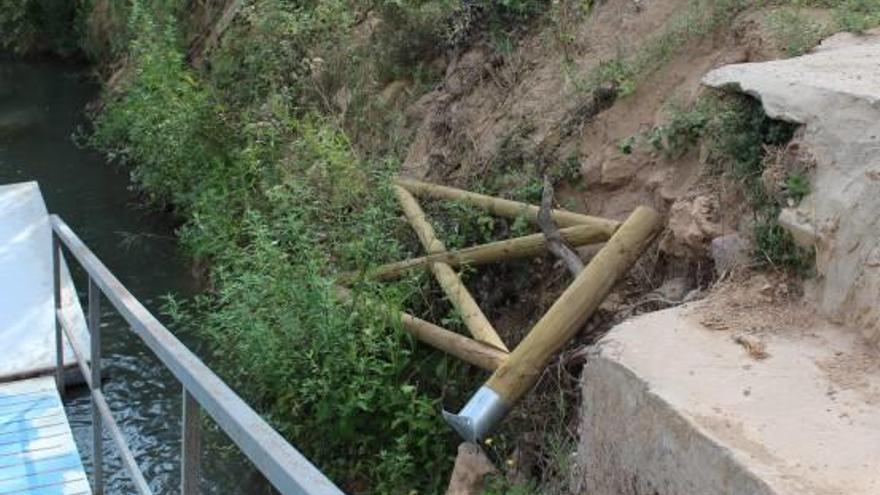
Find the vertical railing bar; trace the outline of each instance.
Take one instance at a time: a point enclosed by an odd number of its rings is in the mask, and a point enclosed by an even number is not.
[[[64,354],[61,322],[57,319],[57,311],[61,309],[62,305],[61,294],[61,242],[57,234],[53,232],[52,237],[53,286],[54,307],[56,311],[55,326],[55,341],[56,359],[55,380],[59,393],[63,398],[65,389],[64,376]]]
[[[100,326],[101,316],[101,291],[90,275],[88,281],[88,327],[90,331],[91,379],[91,385],[93,389],[102,390],[101,365],[101,330]],[[93,491],[95,495],[103,495],[103,430],[101,417],[97,404],[93,398],[92,403],[92,409],[94,484]]]
[[[90,292],[93,284],[98,295],[103,295],[183,385],[183,436],[181,462],[182,475],[181,486],[184,495],[197,494],[200,477],[201,451],[201,412],[203,408],[196,395],[204,395],[205,411],[218,422],[221,428],[277,489],[286,494],[310,493],[343,494],[339,489],[275,431],[185,347],[134,298],[57,215],[52,215],[53,243],[53,263],[55,271],[56,339],[58,354],[58,371],[63,369],[62,323],[69,322],[61,311],[61,244],[65,245],[89,276]],[[100,368],[100,348],[96,352],[98,359],[90,368],[81,357],[78,364],[92,391],[93,403],[119,453],[138,495],[152,495],[152,491],[143,476],[121,430],[115,420],[101,389],[100,380],[91,383],[95,373],[91,368]],[[71,346],[81,355],[83,347],[68,328]],[[56,370],[56,380],[63,386],[64,377]],[[193,384],[196,396],[187,387],[187,383]],[[88,319],[92,319],[92,307],[90,302]],[[95,326],[100,331],[99,318]]]
[[[183,387],[182,443],[181,456],[181,495],[198,495],[199,489],[201,450],[201,408],[194,396],[191,395],[187,389]]]

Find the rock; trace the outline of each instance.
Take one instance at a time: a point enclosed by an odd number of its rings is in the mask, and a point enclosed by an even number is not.
[[[705,495],[714,494],[769,495],[875,495],[880,493],[880,408],[880,369],[856,336],[833,325],[814,322],[807,331],[783,317],[769,322],[780,331],[754,335],[736,321],[727,321],[732,332],[706,328],[693,317],[699,308],[680,307],[637,317],[612,328],[589,357],[581,375],[582,389],[579,455],[571,493],[595,495]],[[844,397],[829,396],[828,390],[842,390]]]
[[[446,495],[478,495],[483,493],[483,481],[487,475],[494,473],[496,469],[478,444],[466,442],[459,445],[458,452],[450,482]]]
[[[661,249],[665,252],[674,256],[685,258],[695,256],[702,256],[706,251],[710,240],[720,235],[722,230],[716,218],[718,209],[717,202],[709,196],[698,196],[694,198],[683,198],[676,201],[671,208],[669,215],[668,228],[668,234],[661,242]]]
[[[716,275],[721,276],[734,270],[748,265],[750,261],[751,244],[738,233],[733,233],[723,236],[717,237],[711,241],[711,255],[715,264]]]
[[[685,277],[675,277],[665,281],[658,289],[653,292],[671,303],[679,303],[683,301],[691,289],[689,280]]]
[[[781,212],[778,218],[779,224],[791,233],[796,243],[803,247],[809,247],[813,246],[818,242],[819,238],[814,222],[809,212],[802,209],[790,208],[785,208]]]
[[[601,177],[600,181],[602,185],[613,187],[621,186],[629,182],[639,169],[639,165],[632,155],[626,155],[618,154],[608,158],[602,163],[601,170]]]
[[[703,81],[707,86],[733,88],[757,97],[770,117],[804,125],[802,144],[815,160],[811,192],[795,210],[785,211],[780,222],[802,244],[816,246],[818,279],[816,294],[819,309],[828,317],[859,329],[870,339],[880,341],[880,274],[866,262],[880,245],[880,182],[869,179],[880,164],[880,56],[880,30],[861,36],[843,33],[830,38],[812,53],[801,57],[768,62],[730,65],[710,72]]]
[[[452,62],[447,68],[446,78],[444,83],[446,91],[455,98],[459,98],[473,90],[479,80],[484,77],[487,65],[490,58],[491,51],[489,47],[482,44],[479,44],[466,52]]]
[[[406,80],[395,80],[384,87],[380,93],[379,98],[380,102],[384,105],[395,105],[402,95],[410,91],[411,85],[410,81]]]

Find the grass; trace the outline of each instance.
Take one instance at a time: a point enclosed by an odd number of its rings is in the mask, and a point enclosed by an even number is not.
[[[792,57],[803,55],[819,44],[821,40],[830,34],[831,27],[804,15],[798,8],[783,8],[772,13],[768,19],[770,27],[773,31],[778,43],[787,55]]]
[[[379,103],[372,97],[390,82],[405,82],[414,99],[442,77],[432,60],[477,28],[487,30],[511,51],[520,28],[548,11],[556,42],[568,57],[576,24],[592,3],[537,0],[488,0],[470,3],[424,0],[372,0],[369,5],[381,19],[368,43],[357,43],[365,23],[364,2],[253,0],[236,19],[201,71],[188,67],[186,45],[199,32],[181,19],[187,11],[179,0],[116,2],[92,0],[78,4],[83,51],[105,63],[127,60],[121,86],[105,94],[103,111],[96,116],[92,144],[130,167],[133,183],[155,204],[181,216],[180,240],[192,256],[210,265],[210,290],[192,302],[170,301],[167,308],[181,327],[200,333],[209,341],[222,375],[294,443],[351,493],[441,493],[447,480],[457,440],[439,417],[440,405],[461,404],[483,376],[412,341],[382,307],[405,308],[457,328],[461,320],[436,295],[436,288],[421,274],[390,285],[358,284],[351,304],[342,304],[332,295],[336,272],[363,269],[420,251],[407,225],[401,220],[386,179],[397,171],[412,128],[398,105]],[[785,132],[741,102],[725,106],[673,109],[669,123],[645,138],[648,144],[673,156],[689,152],[700,140],[711,141],[718,173],[740,181],[754,207],[758,253],[772,265],[795,266],[803,259],[774,220],[782,198],[762,194],[759,187],[764,145],[784,141]],[[523,466],[507,466],[518,431],[541,431],[533,482],[492,481],[489,493],[560,493],[574,444],[570,432],[573,385],[568,382],[545,384],[520,410],[546,413],[536,417],[516,413],[495,438],[492,455],[510,472]],[[579,84],[586,90],[611,82],[619,96],[627,96],[690,41],[709,35],[751,3],[737,0],[696,0],[646,47],[608,60]],[[545,172],[557,183],[576,180],[580,172],[577,157],[560,156],[559,149],[532,150],[527,122],[507,137],[481,186],[485,192],[536,203]],[[505,222],[464,205],[425,205],[443,239],[452,248],[534,231],[522,221]],[[44,30],[27,6],[51,0],[0,0],[0,44],[17,38],[26,47]],[[836,22],[860,33],[876,23],[872,0],[854,0],[834,4]],[[804,177],[788,176],[785,197],[794,200],[809,192]],[[528,270],[502,268],[517,278],[509,292],[529,293]],[[635,141],[622,143],[622,152],[640,145]]]
[[[798,202],[809,193],[809,181],[798,167],[786,167],[785,187],[779,194],[769,191],[763,181],[763,175],[768,162],[768,150],[783,147],[791,140],[796,126],[767,117],[758,101],[746,96],[711,94],[702,98],[690,109],[673,108],[669,122],[662,131],[666,136],[680,134],[678,139],[663,138],[664,147],[670,154],[679,156],[689,151],[701,142],[706,148],[709,171],[737,185],[741,190],[752,212],[751,231],[755,246],[754,259],[758,265],[804,273],[812,267],[813,253],[796,245],[791,235],[780,226],[777,219],[782,208]]]
[[[635,50],[621,50],[615,57],[601,62],[598,67],[585,76],[571,73],[572,65],[566,65],[569,77],[576,88],[584,92],[592,93],[598,88],[609,85],[615,89],[619,98],[631,95],[647,77],[670,61],[689,42],[704,38],[725,26],[729,26],[738,14],[755,7],[779,7],[769,15],[769,24],[774,33],[781,48],[790,56],[801,55],[816,46],[821,39],[835,32],[847,31],[859,34],[880,25],[880,0],[764,0],[757,2],[745,0],[691,0],[683,12],[672,19],[654,39],[645,42]],[[808,7],[823,8],[831,11],[833,20],[829,23],[821,23],[804,14],[803,9]]]
[[[185,221],[178,234],[187,251],[210,264],[210,291],[193,302],[174,301],[167,307],[181,328],[200,333],[210,344],[220,373],[280,431],[351,493],[439,492],[451,467],[456,439],[438,414],[442,401],[463,401],[472,370],[415,344],[385,309],[418,303],[423,280],[418,277],[382,287],[365,283],[354,288],[354,303],[344,305],[333,296],[335,274],[401,258],[405,252],[401,224],[387,178],[397,170],[398,160],[365,158],[346,134],[343,121],[324,113],[309,76],[288,72],[287,55],[299,52],[310,40],[334,36],[316,11],[312,17],[269,0],[243,24],[250,29],[266,29],[256,46],[249,40],[231,40],[217,53],[212,73],[201,73],[188,69],[174,22],[159,20],[148,7],[134,2],[129,22],[133,35],[129,53],[130,74],[121,92],[106,93],[104,110],[96,116],[91,144],[130,166],[134,183],[157,205],[171,205]],[[244,69],[223,64],[245,52]],[[268,41],[277,37],[296,46],[278,48]]]
[[[615,58],[603,61],[598,67],[584,78],[574,75],[570,75],[576,88],[591,93],[600,87],[610,85],[616,89],[618,97],[626,97],[635,92],[641,82],[648,76],[667,63],[690,41],[702,38],[718,30],[721,26],[729,24],[736,15],[749,7],[750,3],[744,0],[691,0],[683,12],[669,21],[658,36],[642,44],[639,48],[628,53],[622,50]]]
[[[880,0],[789,0],[775,2],[780,8],[772,12],[768,19],[770,27],[773,31],[780,47],[790,56],[799,56],[814,48],[824,38],[836,32],[843,31],[860,34],[880,24]],[[807,7],[831,10],[830,20],[810,16],[806,11]]]

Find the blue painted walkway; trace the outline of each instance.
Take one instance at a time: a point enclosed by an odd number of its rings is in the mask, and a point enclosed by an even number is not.
[[[60,399],[53,378],[45,377],[0,385],[0,495],[91,495],[91,490]]]

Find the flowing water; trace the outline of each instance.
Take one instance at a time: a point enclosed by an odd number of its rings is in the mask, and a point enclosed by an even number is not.
[[[142,207],[129,186],[127,172],[107,163],[101,155],[77,146],[72,137],[87,121],[84,112],[87,104],[95,99],[99,90],[83,68],[54,62],[16,62],[0,60],[0,184],[37,180],[50,211],[59,214],[135,296],[161,319],[162,298],[167,294],[185,298],[195,293],[196,285],[185,257],[178,251],[172,218]],[[155,494],[179,493],[179,471],[181,387],[105,301],[102,308],[104,390],[114,414]],[[248,494],[271,493],[265,481],[223,436],[208,432],[203,453],[203,492],[222,494]],[[84,390],[67,395],[66,405],[77,442],[88,471],[92,471],[90,399]],[[106,493],[113,495],[134,493],[107,434],[104,442]],[[179,338],[199,355],[198,336],[177,334]],[[82,274],[73,272],[81,295],[85,286]]]

